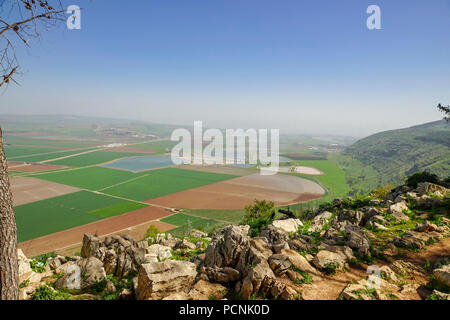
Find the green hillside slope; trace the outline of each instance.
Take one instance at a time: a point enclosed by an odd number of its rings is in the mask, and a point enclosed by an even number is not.
[[[352,189],[351,194],[364,193],[383,185],[390,184],[396,185],[402,183],[405,177],[419,171],[427,170],[438,175],[442,178],[450,175],[450,125],[443,121],[438,121],[408,128],[379,133],[358,141],[335,158],[346,173],[347,182]]]

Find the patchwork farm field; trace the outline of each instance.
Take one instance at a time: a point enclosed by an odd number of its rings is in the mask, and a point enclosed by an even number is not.
[[[211,173],[198,171],[185,170],[176,168],[166,168],[149,171],[147,175],[143,175],[138,179],[102,190],[103,193],[139,201],[143,201],[182,191],[218,182],[235,178],[236,176],[224,174]]]
[[[15,207],[16,220],[18,231],[18,241],[21,242],[64,230],[90,223],[106,218],[116,216],[123,213],[137,210],[146,207],[144,204],[135,203],[107,196],[85,191],[83,191]]]
[[[133,179],[138,178],[146,173],[137,173],[100,167],[90,167],[78,169],[61,171],[37,175],[41,179],[59,183],[90,190],[99,190]]]
[[[317,169],[325,174],[316,177],[299,174],[280,174],[273,177],[259,175],[258,169],[235,166],[196,166],[190,165],[174,166],[169,157],[165,156],[176,143],[166,140],[148,140],[112,135],[98,136],[98,131],[89,125],[47,129],[43,126],[31,131],[17,131],[6,136],[6,153],[13,179],[18,179],[12,189],[18,200],[15,207],[20,245],[28,252],[43,253],[71,246],[80,242],[84,233],[96,233],[103,235],[126,231],[141,237],[151,223],[163,230],[182,236],[191,228],[207,231],[225,223],[239,223],[244,213],[244,207],[257,199],[273,200],[277,206],[308,201],[322,197],[325,188],[327,197],[345,195],[348,190],[343,172],[334,162],[327,160],[320,154],[310,154],[306,151],[294,149],[284,153],[299,156],[294,160],[281,157],[281,161]],[[169,208],[184,208],[180,214],[174,214]]]
[[[146,201],[150,204],[187,209],[194,209],[235,210],[244,209],[247,205],[252,204],[255,199],[262,200],[272,201],[278,206],[308,201],[321,198],[325,191],[316,183],[309,180],[294,176],[282,174],[268,176],[264,176],[259,174],[253,174],[225,181],[190,189],[185,191],[171,194]]]
[[[80,191],[80,189],[73,187],[65,185],[33,178],[29,177],[13,177],[10,181],[11,189],[13,196],[13,205],[18,206],[63,195],[73,193]]]

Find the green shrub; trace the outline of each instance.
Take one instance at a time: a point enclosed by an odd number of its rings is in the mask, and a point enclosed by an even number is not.
[[[41,273],[45,272],[45,263],[40,262],[36,260],[31,260],[30,262],[30,266],[33,271],[37,273]]]
[[[253,205],[250,205],[245,208],[245,214],[242,221],[242,224],[246,224],[250,226],[250,235],[253,237],[258,236],[263,229],[268,225],[273,222],[275,215],[275,203],[271,202],[255,200]]]
[[[56,291],[50,287],[46,285],[42,285],[31,295],[30,300],[68,300],[71,298],[70,294],[64,293],[65,292]]]
[[[339,268],[339,264],[334,262],[335,263],[329,263],[324,266],[323,271],[328,275],[332,275],[336,274]]]
[[[374,190],[370,193],[370,196],[383,200],[394,188],[392,185],[389,184],[378,188]]]
[[[144,237],[145,237],[146,240],[148,238],[155,239],[157,235],[158,234],[162,233],[157,227],[152,224],[147,230]]]
[[[410,187],[413,188],[417,188],[418,184],[424,182],[428,182],[438,184],[440,183],[440,180],[438,176],[427,171],[423,171],[414,174],[408,177],[407,178],[405,184]]]

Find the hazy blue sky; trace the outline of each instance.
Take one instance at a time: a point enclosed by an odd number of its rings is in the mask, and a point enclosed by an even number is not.
[[[278,128],[305,133],[331,133],[361,136],[378,131],[408,126],[439,119],[441,115],[433,109],[439,102],[450,105],[450,0],[397,0],[393,1],[363,0],[171,0],[121,1],[103,0],[83,1],[71,0],[64,4],[79,4],[82,8],[82,29],[70,31],[64,28],[43,35],[43,39],[30,50],[21,50],[22,75],[19,79],[21,87],[12,86],[0,96],[1,113],[32,114],[67,114],[120,117],[178,124],[191,124],[195,120],[203,120],[208,127],[230,127]],[[368,30],[366,26],[366,8],[372,4],[380,5],[382,14],[382,30]]]

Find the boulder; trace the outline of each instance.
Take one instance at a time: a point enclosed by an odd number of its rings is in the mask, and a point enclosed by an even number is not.
[[[94,257],[82,259],[75,263],[68,263],[64,276],[60,278],[56,281],[55,286],[57,288],[63,287],[71,289],[78,289],[85,288],[102,281],[106,279],[106,273],[100,260]]]
[[[195,264],[186,261],[164,260],[166,261],[146,264],[141,265],[138,278],[138,300],[160,300],[173,294],[190,289],[197,274]]]
[[[325,211],[324,211],[315,216],[309,228],[308,227],[308,231],[314,232],[322,230],[323,228],[329,221],[333,215],[331,212]]]
[[[434,270],[433,273],[434,278],[439,282],[445,285],[446,286],[450,287],[450,265],[446,265]]]
[[[439,195],[445,195],[450,192],[450,189],[448,189],[442,186],[435,184],[427,182],[422,182],[424,183],[419,183],[416,189],[416,192],[420,195],[434,194],[439,193]]]
[[[450,300],[450,294],[448,294],[441,292],[437,290],[433,290],[432,294],[440,300]]]
[[[158,244],[154,244],[146,248],[146,254],[148,254],[157,258],[160,261],[172,258],[171,249],[172,248]]]
[[[95,284],[101,281],[106,279],[106,273],[100,260],[94,257],[89,258],[80,260],[77,263],[81,270],[81,279],[82,277],[81,286],[83,288]]]
[[[345,287],[340,296],[341,299],[346,300],[372,300],[374,299],[370,296],[364,293],[358,293],[360,292],[364,292],[368,289],[367,288],[366,286],[358,283],[354,284],[349,284]]]
[[[415,274],[420,275],[424,275],[422,274],[426,272],[423,269],[411,263],[403,261],[404,260],[397,260],[392,262],[389,266],[396,274],[402,277],[410,277],[410,276]]]
[[[444,199],[437,198],[431,197],[427,195],[422,195],[424,196],[419,197],[414,200],[415,201],[415,205],[420,209],[426,209],[439,208],[443,206],[444,204]]]
[[[344,210],[338,214],[338,221],[341,222],[348,222],[353,225],[359,226],[362,222],[364,215],[364,213],[360,211],[352,210]]]
[[[428,221],[425,222],[421,224],[417,224],[417,225],[415,230],[419,232],[425,232],[438,231],[439,229],[436,225],[431,223]]]
[[[386,265],[379,268],[382,277],[383,279],[383,275],[388,280],[394,281],[394,282],[398,280],[396,276],[394,271],[388,266],[387,267]]]
[[[173,250],[186,249],[190,250],[194,250],[198,247],[196,245],[190,242],[185,239],[181,239],[183,240],[178,241],[176,245],[173,248]]]
[[[310,273],[317,273],[317,272],[314,267],[310,264],[306,258],[299,254],[295,251],[287,249],[288,250],[282,250],[281,253],[289,259],[290,263],[296,267],[298,269],[303,272]]]
[[[214,267],[234,267],[240,259],[241,253],[249,247],[250,242],[248,236],[249,226],[244,226],[230,225],[223,228],[216,236],[206,250],[205,262],[204,260],[205,266]]]
[[[276,220],[272,222],[272,226],[276,229],[287,233],[293,233],[298,231],[299,227],[303,226],[303,223],[298,219],[287,219],[283,220]]]
[[[324,269],[331,265],[338,267],[336,268],[341,268],[348,262],[348,258],[347,257],[344,253],[340,252],[336,252],[325,250],[320,250],[313,260],[313,264],[318,268],[320,269]]]
[[[190,236],[198,238],[207,238],[208,236],[208,234],[202,231],[195,229],[193,229],[190,235]]]
[[[220,268],[216,267],[208,267],[204,268],[204,270],[208,278],[211,282],[221,283],[225,283],[237,281],[238,280],[240,276],[240,272],[237,270],[233,268],[229,267]]]
[[[388,212],[396,219],[394,220],[398,221],[409,220],[409,217],[404,214],[403,211],[409,209],[406,202],[404,201],[402,201],[389,206]]]
[[[359,256],[363,257],[369,254],[370,244],[369,240],[368,240],[363,231],[360,227],[351,225],[350,225],[345,228],[345,231],[347,235],[348,241],[347,239],[347,244],[349,247],[358,251]]]
[[[438,241],[444,237],[440,233],[435,231],[427,232],[419,232],[411,230],[407,230],[402,237],[398,237],[394,238],[394,244],[400,247],[409,248],[416,248],[418,249],[423,248],[427,244],[432,241]]]
[[[284,275],[290,268],[292,265],[288,257],[282,254],[274,254],[268,258],[268,262],[270,267],[274,273],[278,276]]]
[[[51,258],[50,257],[47,261],[48,266],[53,270],[57,269],[60,266],[66,263],[67,261],[68,260],[64,257],[59,255],[58,256]]]
[[[314,248],[316,246],[315,245],[302,238],[295,238],[297,239],[288,240],[287,245],[288,243],[288,248],[285,249],[292,249],[298,251],[308,251]]]
[[[81,257],[83,258],[98,257],[99,253],[100,245],[100,239],[94,236],[89,234],[85,234],[83,238],[81,253]]]
[[[170,234],[158,234],[154,237],[156,238],[149,238],[149,241],[154,244],[158,244],[172,248],[175,247],[175,246],[179,241]]]
[[[275,244],[280,244],[286,242],[289,238],[289,233],[286,232],[273,226],[274,225],[269,225],[261,232],[260,236],[266,239],[268,243]]]

